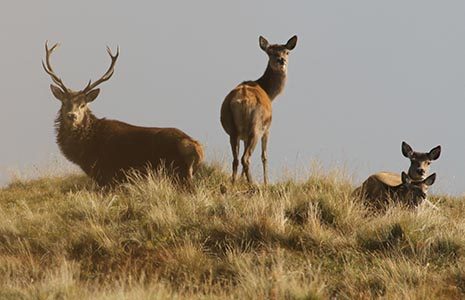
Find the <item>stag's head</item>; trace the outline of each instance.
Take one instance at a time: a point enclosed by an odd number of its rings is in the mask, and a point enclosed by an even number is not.
[[[435,181],[436,177],[436,173],[434,173],[422,180],[417,181],[413,181],[404,171],[401,175],[402,183],[402,187],[404,190],[404,199],[408,205],[412,206],[416,206],[423,201],[427,200],[427,193],[429,188]]]
[[[441,146],[439,145],[435,147],[426,153],[413,151],[412,147],[405,142],[403,142],[401,147],[402,153],[405,157],[409,158],[411,163],[408,172],[408,174],[412,180],[421,180],[425,179],[427,175],[432,161],[437,160],[440,156],[441,150]]]
[[[286,44],[276,44],[270,45],[264,37],[260,36],[259,39],[259,44],[261,49],[266,52],[269,57],[269,64],[272,69],[279,72],[286,73],[287,71],[288,60],[289,52],[294,49],[297,43],[297,36],[294,36],[288,40]]]
[[[95,88],[101,83],[110,79],[114,72],[114,67],[119,54],[119,48],[114,56],[111,51],[107,46],[107,51],[111,58],[111,63],[109,68],[105,74],[98,80],[94,82],[90,81],[85,88],[79,91],[74,91],[66,87],[60,77],[55,74],[50,62],[50,57],[53,51],[57,48],[58,44],[56,44],[49,48],[47,43],[45,44],[46,58],[42,63],[43,67],[47,74],[49,74],[54,84],[50,85],[53,95],[62,103],[60,111],[61,118],[65,124],[73,128],[79,127],[89,109],[87,104],[96,99],[101,89]]]

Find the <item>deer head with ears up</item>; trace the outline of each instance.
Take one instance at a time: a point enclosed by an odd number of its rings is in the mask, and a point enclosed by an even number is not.
[[[408,172],[409,177],[416,181],[426,179],[432,161],[436,160],[440,157],[441,151],[441,146],[439,145],[435,147],[428,152],[417,152],[412,149],[412,147],[405,142],[402,142],[401,149],[403,155],[410,160],[410,166]]]

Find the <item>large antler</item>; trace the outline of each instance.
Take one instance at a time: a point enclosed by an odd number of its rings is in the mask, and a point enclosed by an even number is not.
[[[42,61],[42,65],[47,74],[51,76],[53,82],[59,86],[63,91],[63,92],[68,93],[68,90],[61,80],[55,73],[50,63],[50,57],[52,53],[59,45],[58,43],[54,44],[49,50],[48,46],[48,42],[47,40],[45,44],[46,56],[46,62],[44,63],[43,59]]]
[[[93,83],[92,83],[91,79],[85,89],[82,91],[85,93],[90,91],[97,87],[100,84],[110,79],[114,72],[114,69],[116,61],[119,55],[119,46],[117,47],[117,51],[115,55],[112,54],[111,50],[107,45],[107,51],[111,58],[111,64],[109,68],[105,74],[99,79]]]

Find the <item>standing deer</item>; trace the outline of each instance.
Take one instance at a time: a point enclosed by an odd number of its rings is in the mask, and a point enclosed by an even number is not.
[[[112,77],[119,52],[119,48],[115,56],[107,46],[107,51],[111,58],[111,63],[109,68],[101,78],[94,82],[90,81],[84,89],[79,91],[74,91],[66,87],[60,77],[55,74],[50,62],[50,57],[58,44],[53,45],[50,50],[47,43],[45,44],[46,58],[42,63],[44,70],[52,78],[51,90],[54,96],[61,101],[61,108],[55,121],[55,126],[58,146],[65,157],[77,165],[100,186],[105,186],[126,180],[127,171],[134,170],[146,173],[150,167],[154,169],[164,165],[172,175],[184,182],[190,183],[194,173],[203,159],[204,155],[201,144],[177,128],[152,128],[135,126],[115,120],[111,120],[96,118],[87,105],[96,99],[100,90],[95,88]]]
[[[402,203],[410,207],[414,207],[418,205],[423,201],[429,202],[427,199],[428,188],[433,184],[436,178],[436,174],[435,173],[420,181],[414,181],[403,171],[400,176],[397,174],[386,172],[381,172],[370,176],[353,192],[359,196],[363,196],[365,200],[367,200],[370,205],[380,208],[388,204],[391,200],[398,203]]]
[[[249,183],[253,182],[250,169],[250,159],[258,141],[261,138],[262,151],[261,156],[263,167],[264,184],[266,185],[268,181],[267,170],[267,144],[270,126],[272,119],[272,102],[283,90],[286,82],[288,59],[289,52],[295,48],[297,41],[297,36],[293,36],[283,45],[278,44],[270,45],[264,37],[259,36],[259,46],[269,57],[268,63],[264,74],[258,79],[254,81],[245,81],[240,84],[228,94],[222,104],[221,111],[221,123],[225,131],[230,137],[230,143],[233,155],[232,172],[232,183],[235,184],[239,162],[238,158],[239,156],[240,140],[244,141],[244,151],[241,161],[243,169],[243,174],[245,174]]]
[[[406,157],[410,159],[410,166],[408,172],[409,177],[413,180],[421,180],[425,179],[427,175],[432,161],[436,160],[440,157],[441,151],[441,146],[439,145],[432,149],[427,153],[413,151],[412,147],[403,141],[401,147],[402,154]]]

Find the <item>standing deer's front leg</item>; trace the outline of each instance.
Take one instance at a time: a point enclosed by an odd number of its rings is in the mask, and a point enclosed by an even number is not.
[[[269,131],[267,130],[263,135],[261,141],[262,152],[261,156],[263,168],[263,175],[264,183],[265,187],[268,183],[268,179],[267,170],[268,169],[267,162],[267,147],[268,137]]]

